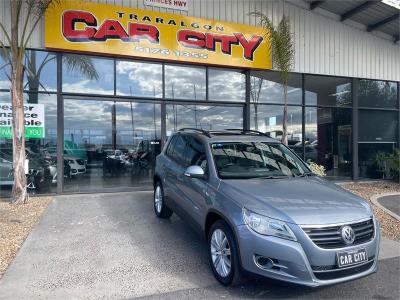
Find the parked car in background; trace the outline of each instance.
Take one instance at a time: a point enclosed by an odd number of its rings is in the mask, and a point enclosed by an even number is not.
[[[13,172],[12,162],[2,157],[0,157],[0,186],[4,186],[13,185],[13,175],[12,170]]]
[[[70,171],[70,176],[75,176],[77,175],[86,173],[86,164],[84,159],[70,156],[64,156],[64,160],[68,163]]]
[[[208,131],[193,129],[183,129],[171,136],[162,152],[157,158],[154,179],[154,212],[160,218],[169,218],[174,212],[201,231],[207,240],[210,265],[215,278],[223,285],[239,283],[244,271],[276,279],[313,287],[339,283],[363,277],[377,271],[380,236],[379,225],[368,202],[313,174],[307,165],[286,146],[260,132],[236,130],[222,131]]]

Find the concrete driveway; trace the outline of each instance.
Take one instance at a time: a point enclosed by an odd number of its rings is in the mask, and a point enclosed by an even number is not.
[[[399,243],[384,240],[379,273],[360,280],[322,289],[312,289],[282,284],[265,280],[252,280],[240,287],[232,288],[225,288],[216,283],[209,270],[206,247],[204,240],[174,215],[170,220],[160,220],[154,217],[151,192],[62,196],[56,198],[48,207],[42,219],[29,236],[10,267],[0,282],[0,299],[113,299],[130,298],[143,296],[174,299],[181,298],[258,297],[281,298],[341,298],[366,299],[370,298],[387,299],[399,297],[400,259]]]

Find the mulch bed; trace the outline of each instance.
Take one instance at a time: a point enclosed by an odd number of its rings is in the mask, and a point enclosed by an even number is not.
[[[351,192],[362,197],[368,201],[369,201],[373,208],[376,217],[380,223],[381,227],[381,233],[386,237],[395,240],[400,241],[400,222],[385,212],[375,205],[370,201],[371,197],[374,195],[392,192],[400,192],[400,183],[384,182],[375,182],[373,183],[361,183],[341,184],[342,187]]]
[[[46,208],[52,199],[51,197],[31,197],[27,203],[22,205],[12,205],[8,202],[2,201],[0,198],[0,279],[4,273],[31,230],[38,221]]]

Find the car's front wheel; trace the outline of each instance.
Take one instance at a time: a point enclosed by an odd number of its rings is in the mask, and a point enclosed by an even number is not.
[[[239,261],[239,256],[237,244],[232,231],[226,222],[219,220],[212,225],[208,234],[209,258],[211,268],[216,279],[222,284],[226,286],[239,284],[242,279]]]
[[[162,218],[170,218],[173,212],[172,211],[165,203],[164,199],[164,195],[162,186],[160,182],[155,183],[154,194],[154,210],[157,217]]]

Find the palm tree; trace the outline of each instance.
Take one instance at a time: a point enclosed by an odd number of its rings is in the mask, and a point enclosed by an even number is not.
[[[24,64],[24,57],[27,45],[35,29],[45,13],[50,7],[58,4],[60,0],[10,0],[10,34],[5,25],[0,22],[0,31],[2,31],[5,38],[5,42],[0,40],[0,52],[7,65],[11,66],[10,78],[11,84],[12,111],[13,149],[13,167],[14,183],[12,193],[12,203],[25,203],[27,200],[27,187],[24,167],[25,161],[25,138],[24,134],[25,130],[24,121],[23,98],[23,81],[25,71],[32,80],[38,80],[38,72],[31,72],[32,66],[36,66],[36,62],[31,60],[28,64]],[[83,64],[77,64],[76,59],[72,58],[71,66],[72,70],[76,68],[81,70]],[[36,84],[40,85],[40,81],[32,82],[34,89]],[[22,10],[26,11],[26,15],[22,14]],[[6,66],[0,67],[0,69],[5,68]]]
[[[282,141],[286,146],[288,144],[287,133],[287,105],[289,73],[293,65],[295,49],[292,34],[290,31],[290,22],[288,17],[284,15],[278,25],[276,27],[267,16],[260,12],[254,12],[250,14],[257,17],[260,19],[260,24],[264,29],[266,38],[271,40],[267,55],[269,57],[272,51],[272,59],[274,68],[279,71],[280,79],[280,83],[282,84],[284,101]]]

